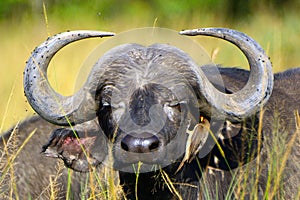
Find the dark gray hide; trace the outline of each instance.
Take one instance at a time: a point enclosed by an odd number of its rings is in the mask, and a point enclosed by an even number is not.
[[[300,69],[293,69],[275,75],[273,92],[265,108],[263,132],[264,137],[259,165],[262,171],[259,175],[259,181],[255,189],[253,179],[257,174],[255,170],[257,166],[255,160],[246,165],[230,171],[224,170],[218,170],[213,161],[209,162],[203,159],[205,166],[208,162],[208,167],[203,168],[202,179],[193,183],[199,189],[189,186],[176,186],[183,199],[195,199],[196,192],[205,199],[225,199],[226,197],[239,198],[235,192],[231,193],[232,175],[243,177],[242,183],[245,184],[245,196],[252,199],[254,192],[258,192],[259,196],[263,197],[267,183],[269,169],[268,168],[272,163],[270,152],[278,145],[278,141],[282,141],[282,148],[287,150],[287,144],[291,138],[296,133],[295,129],[294,110],[299,109],[300,91],[299,87],[300,73]],[[47,158],[40,154],[41,148],[48,140],[48,134],[59,127],[47,122],[39,117],[33,117],[23,122],[18,126],[17,131],[18,144],[22,143],[32,130],[37,129],[36,134],[32,137],[16,159],[15,175],[19,198],[30,196],[34,199],[36,198],[45,199],[48,194],[45,189],[49,184],[49,175],[56,175],[57,167],[57,163],[55,159]],[[280,187],[278,197],[286,199],[292,199],[299,191],[300,178],[299,171],[300,168],[299,155],[300,144],[298,131],[298,135],[288,159],[283,172],[283,183]],[[141,193],[142,199],[164,199],[173,196],[161,179],[154,179],[152,174],[140,174],[138,189]],[[236,91],[240,89],[247,80],[249,72],[247,71],[235,68],[230,69],[220,68],[221,73],[225,84],[229,90]],[[72,195],[77,196],[81,190],[79,182],[84,182],[87,174],[83,173],[73,172]],[[66,191],[67,175],[65,168],[57,182],[60,184],[59,196],[64,199]],[[142,188],[150,190],[160,185],[164,185],[164,192],[159,192],[160,197],[156,196],[158,193],[144,195]],[[135,183],[135,175],[123,174],[123,181],[131,185]],[[177,176],[176,182],[183,182],[183,169],[180,176]],[[7,140],[12,131],[3,134],[2,139]],[[8,184],[1,186],[1,193],[8,189]],[[244,178],[245,169],[249,175],[248,178]],[[219,156],[218,151],[214,149],[215,155]],[[191,173],[185,170],[186,175]],[[271,189],[275,183],[271,183]],[[132,192],[130,196],[134,196],[134,192]],[[237,142],[240,138],[235,138]],[[223,144],[221,140],[219,144]]]
[[[270,61],[262,48],[251,38],[237,31],[221,28],[207,28],[179,32],[186,35],[208,35],[226,40],[236,45],[247,57],[250,67],[250,71],[235,69],[219,69],[226,87],[210,82],[210,68],[205,68],[203,73],[191,58],[184,52],[177,48],[163,44],[155,44],[147,47],[136,44],[121,45],[109,51],[96,63],[83,87],[74,95],[67,97],[57,94],[49,84],[47,78],[47,68],[52,57],[65,45],[84,38],[113,35],[109,33],[85,31],[66,32],[50,38],[35,49],[27,63],[24,75],[24,90],[28,101],[36,112],[49,121],[66,127],[54,130],[43,150],[46,155],[63,159],[66,166],[78,171],[89,171],[106,161],[109,148],[106,138],[112,143],[113,166],[119,171],[120,182],[128,199],[152,199],[190,199],[203,198],[207,199],[244,198],[263,197],[265,192],[272,196],[272,188],[276,189],[275,193],[277,198],[292,197],[297,194],[299,178],[298,167],[299,141],[297,135],[293,112],[298,109],[299,91],[299,69],[292,70],[276,75],[273,93],[270,97],[273,87],[273,76]],[[282,178],[285,184],[277,184],[276,179],[267,177],[268,174],[280,174],[282,170],[278,168],[274,169],[274,159],[280,164],[284,164],[284,152],[274,151],[274,148],[288,149],[287,142],[294,137],[295,141]],[[258,110],[263,105],[265,110],[262,135],[258,130]],[[68,127],[68,123],[77,124],[86,131],[78,131],[80,141]],[[138,160],[143,162],[138,182],[131,164],[137,165]],[[89,120],[97,120],[105,136],[96,129],[95,135]],[[211,130],[217,138],[219,145],[212,146],[213,139],[204,127],[209,124]],[[191,144],[187,146],[191,130],[198,134],[192,135]],[[166,174],[173,183],[174,188],[166,183]],[[83,155],[83,150],[80,145],[84,147],[87,157]],[[253,184],[253,179],[258,177],[257,184]],[[156,170],[157,165],[162,166],[162,170]],[[276,158],[272,155],[281,155]],[[258,174],[254,171],[259,168]]]
[[[89,187],[85,188],[87,186],[86,181],[89,180],[90,174],[71,171],[64,167],[64,164],[57,159],[47,158],[41,153],[43,145],[48,141],[50,133],[54,130],[60,130],[60,126],[54,125],[44,120],[38,116],[34,116],[20,123],[1,135],[0,140],[0,146],[1,160],[0,171],[1,178],[4,178],[4,182],[1,182],[0,191],[0,199],[28,199],[50,199],[50,194],[54,195],[56,199],[66,199],[68,182],[70,185],[69,195],[70,199],[80,199],[83,197],[88,197],[91,191]],[[8,159],[11,159],[28,137],[35,129],[36,131],[25,145],[11,165],[6,173],[4,171]],[[9,150],[7,153],[4,143],[8,143]],[[96,172],[101,174],[101,167],[99,167]],[[54,187],[56,193],[51,193],[52,187]],[[81,134],[83,132],[84,128],[79,128]],[[92,137],[93,133],[91,132],[88,134]],[[71,178],[69,182],[68,180],[69,174]],[[106,184],[103,178],[103,186]],[[70,129],[65,132],[72,132]],[[11,185],[13,183],[16,185]]]

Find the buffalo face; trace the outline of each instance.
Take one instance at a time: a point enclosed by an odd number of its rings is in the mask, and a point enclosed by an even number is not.
[[[162,167],[175,162],[182,156],[186,161],[190,155],[201,153],[208,154],[211,148],[201,148],[207,139],[208,130],[198,122],[215,123],[227,119],[234,122],[241,121],[246,117],[254,115],[270,96],[273,84],[273,79],[270,61],[264,51],[254,40],[242,33],[230,29],[214,28],[206,28],[179,32],[184,35],[206,35],[224,39],[238,46],[248,59],[251,70],[248,81],[243,89],[237,92],[229,94],[219,89],[188,54],[174,46],[163,44],[152,44],[148,46],[137,44],[124,44],[107,51],[95,64],[85,84],[76,94],[66,97],[56,93],[50,85],[47,79],[47,70],[49,62],[58,50],[71,42],[90,37],[112,36],[112,33],[85,31],[66,32],[50,38],[38,47],[37,47],[28,61],[24,74],[24,83],[25,95],[35,111],[50,122],[64,126],[84,124],[89,121],[97,119],[99,134],[103,132],[104,136],[99,136],[105,143],[97,146],[105,146],[103,152],[99,149],[95,152],[105,154],[111,152],[114,160],[114,167],[120,170],[131,171],[134,165],[141,161],[146,172],[156,167]],[[213,134],[217,134],[218,128],[211,126]],[[96,163],[102,163],[109,158],[102,158]],[[74,157],[74,151],[67,155]],[[87,133],[91,127],[87,126]],[[69,140],[61,140],[68,143]]]
[[[123,100],[127,98],[117,98],[116,102],[112,101],[112,94],[115,87],[109,86],[105,86],[100,90],[99,109],[97,113],[99,123],[106,136],[114,143],[113,148],[115,163],[117,168],[127,167],[140,161],[145,164],[154,165],[165,165],[170,163],[183,154],[184,146],[186,138],[186,130],[187,124],[186,117],[188,108],[186,102],[178,100],[174,94],[167,88],[161,85],[151,83],[136,89],[128,98],[128,102]],[[107,90],[111,90],[106,94]]]
[[[101,84],[96,93],[97,117],[101,128],[108,139],[111,142],[114,159],[114,167],[120,170],[131,171],[134,164],[142,163],[142,169],[148,171],[171,164],[184,154],[187,137],[187,129],[198,123],[199,115],[199,108],[196,95],[191,84],[195,84],[188,80],[183,74],[173,70],[162,62],[163,58],[171,52],[165,52],[155,48],[138,46],[134,55],[144,57],[142,64],[139,58],[131,59],[131,63],[126,66],[133,66],[129,67],[125,70],[116,64],[112,63],[111,67],[102,75],[106,77],[110,74],[116,74],[118,70],[122,69],[122,76],[116,76]],[[171,61],[175,63],[184,61],[177,58]],[[121,58],[134,54],[131,52]],[[115,63],[119,63],[117,58]],[[156,55],[160,55],[158,59]]]

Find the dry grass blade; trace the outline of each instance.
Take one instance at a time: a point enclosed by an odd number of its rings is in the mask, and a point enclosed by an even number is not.
[[[162,177],[168,188],[172,194],[176,195],[179,200],[182,200],[182,198],[180,194],[179,194],[171,180],[168,175],[164,170],[160,170]]]
[[[300,117],[298,109],[297,111],[296,109],[295,114],[296,127],[296,131],[299,132],[300,130]]]
[[[262,152],[261,151],[262,145],[262,132],[263,124],[264,110],[262,104],[260,108],[259,118],[257,134],[258,140],[257,148],[257,152]],[[253,189],[256,190],[257,190],[256,186],[258,185],[260,172],[261,168],[260,167],[260,161],[261,155],[258,153],[256,159],[256,176],[254,185]]]
[[[300,119],[299,112],[297,111],[294,112],[295,116],[296,128],[295,132],[292,136],[286,147],[287,147],[283,156],[281,163],[281,165],[277,174],[277,176],[273,186],[272,190],[268,196],[268,199],[274,199],[275,194],[276,195],[278,188],[279,190],[281,180],[287,161],[292,150],[293,145],[295,142],[298,137],[299,139],[300,131]]]
[[[38,199],[42,198],[44,193],[48,193],[49,199],[51,200],[55,200],[59,196],[59,192],[60,182],[59,184],[58,180],[62,174],[62,170],[64,169],[64,166],[62,162],[58,162],[57,165],[57,171],[55,175],[53,176],[49,176],[49,184],[41,193],[37,199]]]
[[[138,188],[137,190],[138,186],[138,180],[140,172],[140,169],[143,163],[139,161],[138,163],[138,167],[136,171],[135,169],[136,178],[135,189],[135,196],[136,200],[138,200],[138,192],[137,194],[138,190],[137,192]]]
[[[9,196],[8,199],[19,199],[18,189],[17,189],[15,172],[16,170],[15,168],[16,160],[18,156],[22,151],[25,146],[29,141],[34,134],[35,134],[36,130],[33,130],[23,142],[23,143],[19,145],[18,142],[19,142],[17,137],[16,134],[18,128],[17,124],[12,131],[10,136],[6,142],[4,138],[3,139],[3,150],[0,162],[4,166],[1,166],[1,170],[0,175],[1,173],[0,182],[0,187],[1,189],[0,198],[3,198],[6,194]]]
[[[118,192],[117,190],[118,188],[115,183],[115,173],[116,173],[113,168],[114,159],[113,152],[113,146],[109,145],[109,149],[108,153],[109,153],[108,157],[109,161],[109,167],[107,172],[106,170],[108,177],[108,194],[107,198],[110,200],[117,200]],[[113,142],[116,138],[117,134],[118,126],[117,126],[114,131],[113,134]]]
[[[49,26],[48,18],[46,6],[43,0],[43,11],[45,22],[46,27],[48,35],[48,37],[50,37]]]
[[[218,48],[214,48],[211,53],[211,59],[213,63],[216,59],[220,50],[219,46]]]
[[[19,126],[19,122],[18,122],[12,131],[11,135],[10,136],[6,142],[3,137],[2,143],[3,141],[3,151],[5,152],[1,152],[2,154],[0,160],[1,161],[5,160],[4,157],[9,155],[10,154],[9,149],[10,145],[7,145],[13,143],[13,141],[11,141],[15,139],[15,135],[17,127]],[[1,180],[0,183],[1,185]]]
[[[15,160],[22,150],[25,145],[27,144],[31,137],[35,134],[36,130],[36,129],[29,134],[29,135],[17,150],[12,156],[8,158],[7,162],[2,172],[1,179],[0,178],[0,182],[1,184],[3,180],[5,175],[10,169],[13,165]],[[7,144],[6,146],[8,146]]]
[[[0,129],[0,133],[4,132],[3,131],[4,123],[6,119],[6,118],[8,115],[8,109],[14,93],[16,82],[16,80],[15,80],[10,93],[5,109],[5,112],[4,112],[2,121]]]

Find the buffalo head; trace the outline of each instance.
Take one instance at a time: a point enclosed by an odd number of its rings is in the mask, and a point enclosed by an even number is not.
[[[147,46],[136,44],[122,44],[106,52],[95,64],[85,84],[76,94],[66,97],[56,93],[50,85],[47,79],[47,70],[49,62],[56,52],[68,44],[81,39],[95,37],[113,36],[113,33],[90,31],[74,31],[62,33],[50,38],[35,49],[27,63],[24,76],[24,84],[25,94],[30,104],[37,113],[47,120],[55,124],[66,126],[85,123],[94,119],[98,119],[100,136],[108,139],[106,150],[112,148],[115,168],[122,170],[130,170],[133,164],[140,162],[145,166],[144,170],[152,170],[153,166],[162,167],[172,163],[185,154],[202,152],[201,148],[208,138],[209,127],[213,116],[216,121],[226,119],[233,121],[238,121],[255,113],[268,99],[272,90],[273,78],[270,61],[263,50],[255,41],[244,34],[233,30],[220,28],[206,28],[179,32],[183,35],[205,35],[220,38],[235,44],[247,57],[251,69],[248,81],[244,88],[238,92],[229,94],[221,91],[205,74],[197,64],[188,54],[176,47],[166,44],[154,44]],[[105,162],[103,157],[102,160],[94,161],[92,163]],[[76,145],[85,144],[86,139]],[[72,140],[64,140],[65,144]]]

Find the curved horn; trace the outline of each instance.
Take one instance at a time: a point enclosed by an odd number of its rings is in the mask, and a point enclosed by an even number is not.
[[[243,89],[233,94],[226,94],[221,92],[215,88],[211,84],[201,71],[197,70],[198,82],[202,93],[215,109],[232,119],[239,119],[252,114],[262,105],[267,102],[271,94],[273,87],[273,76],[271,63],[268,57],[258,43],[248,36],[243,33],[234,30],[223,28],[203,28],[201,29],[185,30],[180,32],[180,34],[190,36],[203,35],[215,37],[231,42],[241,50],[247,58],[250,66],[250,75],[247,83]]]
[[[24,91],[29,103],[37,113],[50,122],[60,125],[67,125],[74,122],[79,123],[86,121],[92,117],[78,114],[80,110],[84,113],[87,113],[83,111],[89,109],[94,109],[94,102],[93,98],[88,98],[84,87],[75,94],[76,95],[65,97],[55,92],[48,82],[47,74],[47,70],[49,63],[54,55],[62,48],[68,44],[82,39],[94,37],[100,37],[113,36],[115,33],[94,31],[71,31],[67,32],[61,33],[49,38],[34,50],[26,65],[24,73]],[[82,104],[83,100],[89,102],[85,105]]]

